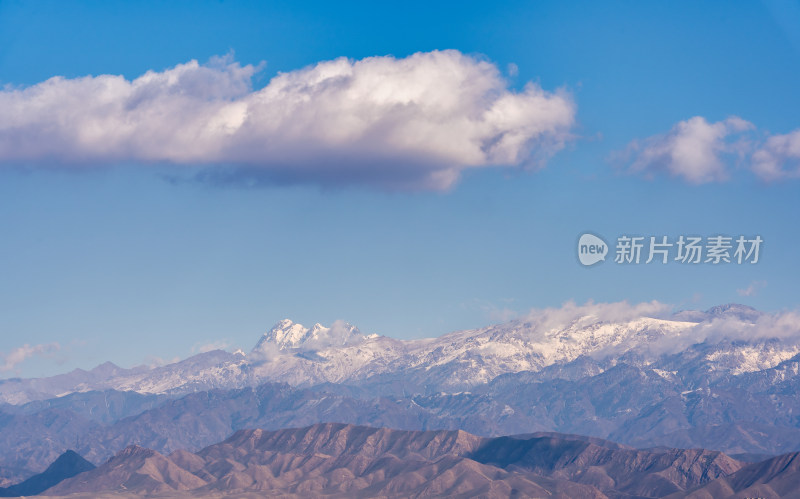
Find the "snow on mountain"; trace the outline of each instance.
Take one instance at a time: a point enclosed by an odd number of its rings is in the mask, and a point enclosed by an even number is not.
[[[767,342],[762,344],[746,345],[739,345],[726,349],[718,349],[704,357],[716,367],[720,367],[734,375],[750,372],[754,372],[771,368],[795,356],[800,352],[800,348],[796,345],[782,345]]]
[[[278,323],[271,329],[265,333],[253,349],[254,352],[262,352],[270,346],[276,346],[278,349],[295,348],[299,347],[310,330],[301,324],[297,324],[288,319],[284,319]]]
[[[13,379],[0,381],[0,402],[16,404],[81,391],[109,389],[161,394],[179,394],[209,389],[250,386],[269,381],[305,386],[321,383],[363,383],[373,380],[415,382],[429,390],[457,391],[488,382],[501,375],[526,371],[537,372],[549,366],[563,365],[579,358],[590,358],[597,362],[614,362],[622,356],[634,356],[647,366],[664,355],[680,354],[693,345],[703,344],[702,354],[692,361],[703,363],[705,371],[736,375],[770,368],[800,353],[800,320],[795,316],[769,316],[740,305],[717,307],[705,312],[682,312],[668,317],[658,304],[627,305],[623,304],[567,304],[562,308],[536,311],[518,320],[474,330],[455,331],[437,338],[413,340],[401,340],[375,335],[364,335],[353,325],[339,321],[327,327],[317,323],[309,329],[286,318],[265,332],[250,353],[214,351],[197,355],[176,363],[154,368],[121,369],[109,363],[90,371],[77,371],[57,377],[25,380]],[[596,363],[591,369],[603,369]]]
[[[124,391],[133,391],[141,393],[157,394],[174,392],[183,393],[220,388],[230,388],[248,385],[250,380],[246,366],[245,357],[241,354],[233,354],[219,350],[215,350],[196,355],[176,363],[158,367],[143,373],[117,377],[111,379],[108,388]]]
[[[309,329],[288,319],[280,321],[262,336],[251,352],[257,354],[272,354],[276,350],[299,349],[308,350],[333,346],[342,346],[359,342],[365,338],[355,326],[342,321],[337,321],[330,327],[326,327],[318,323]]]
[[[409,366],[428,370],[438,367],[448,367],[451,372],[442,381],[445,386],[461,386],[485,383],[499,375],[510,372],[537,371],[548,365],[568,362],[582,356],[603,358],[633,350],[645,350],[658,340],[667,337],[677,337],[689,331],[695,324],[647,318],[638,318],[616,322],[599,322],[576,320],[567,325],[548,329],[529,321],[518,321],[476,330],[454,332],[434,340],[408,362]]]

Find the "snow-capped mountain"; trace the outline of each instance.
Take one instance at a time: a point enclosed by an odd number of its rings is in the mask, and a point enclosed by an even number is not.
[[[704,373],[739,375],[770,368],[800,353],[800,321],[794,313],[770,315],[739,305],[720,306],[704,312],[691,311],[670,315],[650,304],[589,304],[581,306],[568,304],[561,308],[536,311],[521,319],[479,329],[453,332],[434,339],[400,340],[374,334],[364,335],[353,325],[339,321],[328,327],[318,324],[309,328],[285,318],[264,333],[249,353],[211,351],[163,367],[123,369],[107,363],[90,371],[77,370],[64,375],[38,379],[12,379],[0,381],[0,402],[17,404],[79,392],[110,389],[148,394],[181,394],[210,389],[254,386],[264,382],[285,382],[299,387],[325,383],[341,383],[364,386],[387,386],[400,383],[405,390],[422,393],[455,392],[484,384],[506,373],[537,372],[549,367],[563,365],[584,357],[592,360],[585,369],[602,372],[622,358],[645,366],[675,354],[701,366]],[[675,369],[659,369],[667,375]]]
[[[338,321],[329,328],[317,323],[311,328],[307,328],[288,319],[283,319],[264,334],[252,350],[256,354],[263,353],[270,354],[276,350],[283,350],[300,349],[305,350],[328,347],[343,346],[360,342],[365,338],[356,327],[348,323]]]
[[[52,378],[0,380],[0,424],[0,468],[37,470],[37,464],[54,459],[67,446],[80,444],[87,456],[103,460],[124,445],[141,444],[165,452],[208,445],[242,428],[279,428],[330,421],[414,429],[460,429],[489,436],[551,431],[598,436],[641,447],[663,446],[706,447],[740,453],[777,453],[800,449],[800,400],[800,316],[793,312],[763,314],[743,306],[724,306],[701,312],[691,311],[672,314],[655,305],[591,304],[536,311],[517,320],[479,329],[452,332],[438,338],[406,340],[363,334],[347,323],[306,327],[285,319],[264,333],[250,352],[211,351],[163,367],[123,369],[108,363],[89,371],[78,370]]]

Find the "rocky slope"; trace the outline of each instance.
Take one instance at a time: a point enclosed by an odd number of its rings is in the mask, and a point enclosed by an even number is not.
[[[0,497],[13,497],[37,495],[54,486],[64,480],[95,468],[94,465],[73,451],[69,450],[60,456],[42,473],[35,475],[20,483],[4,488],[0,488]]]
[[[693,490],[686,494],[674,494],[675,498],[684,497],[692,499],[719,498],[746,498],[755,497],[767,499],[792,498],[800,497],[800,453],[790,453],[746,466],[728,476],[719,478]]]
[[[242,430],[223,442],[205,448],[196,453],[178,451],[167,456],[136,446],[123,450],[100,467],[64,481],[47,491],[46,495],[132,493],[142,496],[183,492],[194,497],[206,495],[257,492],[272,496],[306,497],[324,495],[334,497],[560,497],[564,498],[661,497],[732,474],[743,464],[717,452],[676,450],[640,451],[566,435],[484,438],[461,431],[404,431],[338,424],[320,424],[309,427],[276,431]]]

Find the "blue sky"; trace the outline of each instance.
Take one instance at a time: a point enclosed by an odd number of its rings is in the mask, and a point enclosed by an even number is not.
[[[679,308],[701,308],[737,301],[766,310],[796,308],[800,151],[800,118],[800,4],[796,2],[521,2],[489,3],[247,2],[0,2],[0,173],[0,348],[7,368],[0,377],[50,374],[111,360],[125,366],[186,356],[212,342],[250,349],[263,330],[285,316],[307,324],[345,319],[366,331],[410,339],[485,325],[533,308],[557,306],[566,301],[661,301]],[[402,115],[379,122],[400,133],[322,147],[350,110],[328,101],[311,109],[318,118],[304,122],[297,108],[280,122],[280,129],[300,129],[296,143],[275,132],[263,148],[260,134],[216,149],[187,149],[174,137],[160,150],[160,137],[126,136],[137,148],[116,146],[114,130],[80,128],[94,94],[79,97],[70,86],[58,100],[38,101],[29,90],[55,76],[87,86],[99,75],[121,75],[128,83],[150,71],[158,75],[195,60],[209,71],[179,88],[183,95],[245,101],[285,73],[300,98],[318,64],[344,57],[369,80],[378,66],[358,62],[375,55],[389,69],[408,64],[390,78],[434,74],[445,63],[468,75],[462,82],[484,81],[491,91],[474,98],[465,93],[452,105],[484,110],[485,100],[504,94],[519,110],[532,103],[520,126],[547,129],[510,154],[436,150],[444,141],[412,135]],[[588,269],[577,264],[575,242],[587,230],[612,240],[619,235],[761,235],[765,242],[758,265],[615,265],[612,260]],[[171,92],[153,99],[178,126],[194,119]],[[440,125],[424,109],[414,116],[448,138],[461,120]],[[80,148],[66,139],[74,128],[101,135],[100,141]],[[428,109],[450,95],[447,79],[425,96]],[[546,118],[537,114],[538,103],[556,106]],[[506,114],[490,126],[513,128]],[[275,114],[275,102],[265,106],[265,120]],[[526,94],[529,83],[544,94]],[[377,106],[364,113],[389,113]]]

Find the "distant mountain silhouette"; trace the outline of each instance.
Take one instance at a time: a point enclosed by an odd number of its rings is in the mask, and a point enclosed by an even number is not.
[[[0,488],[0,497],[13,497],[37,495],[65,480],[86,471],[95,469],[94,465],[72,450],[68,450],[62,454],[42,473],[35,475],[20,483],[6,488]]]

